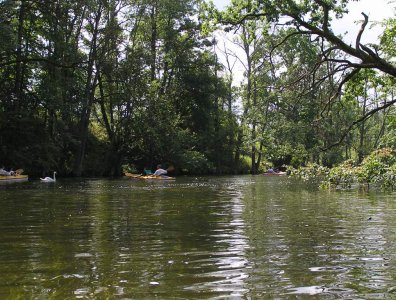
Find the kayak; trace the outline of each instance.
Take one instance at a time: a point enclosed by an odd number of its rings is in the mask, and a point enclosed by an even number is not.
[[[126,172],[125,175],[126,176],[129,178],[144,180],[174,180],[177,178],[168,176],[161,175],[163,176],[149,175],[143,175],[130,173]]]
[[[14,175],[8,176],[0,175],[0,183],[20,182],[28,181],[28,175]]]
[[[261,175],[268,176],[284,176],[288,174],[285,172],[266,172]]]

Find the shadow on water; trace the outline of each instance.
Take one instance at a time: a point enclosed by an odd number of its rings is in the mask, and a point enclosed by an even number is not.
[[[115,298],[156,298],[189,299],[201,298],[294,299],[341,299],[380,299],[392,296],[396,280],[394,230],[396,223],[394,194],[321,191],[315,186],[285,177],[234,176],[230,177],[187,177],[167,182],[122,179],[114,180],[89,179],[81,180],[59,180],[55,183],[45,184],[36,181],[0,186],[0,270],[0,298]]]

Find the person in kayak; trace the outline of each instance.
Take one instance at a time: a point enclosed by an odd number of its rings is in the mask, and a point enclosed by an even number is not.
[[[15,172],[11,170],[9,172],[5,170],[4,166],[0,168],[0,175],[7,176],[15,176]]]
[[[167,171],[165,169],[164,170],[160,164],[156,166],[158,167],[157,168],[153,175],[156,176],[162,176],[167,174]]]
[[[153,175],[153,174],[150,168],[149,167],[145,167],[143,171],[143,175],[145,176],[149,175]]]

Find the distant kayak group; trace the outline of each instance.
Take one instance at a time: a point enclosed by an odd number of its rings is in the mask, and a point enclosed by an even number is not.
[[[169,171],[173,171],[174,170],[173,166],[168,167],[166,170],[162,168],[162,165],[158,164],[156,170],[153,174],[152,171],[148,168],[144,169],[142,174],[136,174],[128,172],[123,173],[127,176],[127,177],[136,179],[149,180],[174,180],[175,178],[176,177],[171,177],[167,175]]]
[[[161,165],[157,165],[156,171],[153,173],[149,168],[145,168],[142,174],[138,174],[127,172],[124,173],[126,177],[134,179],[149,180],[175,180],[175,177],[168,176],[168,172],[173,171],[175,167],[171,166],[164,170]],[[0,182],[5,182],[28,181],[28,175],[22,175],[23,171],[21,168],[15,171],[6,171],[3,166],[0,170]],[[265,172],[261,175],[268,176],[284,176],[288,173],[270,168]],[[40,178],[42,182],[55,182],[55,176],[56,172],[54,172],[54,178],[48,177],[44,178]]]
[[[169,176],[167,175],[169,171],[173,171],[174,169],[172,166],[166,169],[166,170],[161,167],[161,165],[157,165],[157,169],[153,174],[149,168],[144,169],[142,174],[138,174],[127,172],[124,173],[126,177],[135,179],[150,180],[173,180],[177,178]],[[275,169],[275,170],[271,168],[266,171],[267,172],[262,173],[262,175],[267,176],[286,176],[287,172],[282,171]]]

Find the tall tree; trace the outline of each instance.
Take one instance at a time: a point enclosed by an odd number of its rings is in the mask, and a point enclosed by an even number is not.
[[[244,1],[234,2],[229,11],[222,15],[223,21],[234,24],[240,24],[249,19],[260,19],[265,18],[278,26],[293,26],[294,31],[290,33],[290,37],[297,34],[311,37],[311,41],[319,41],[320,48],[318,64],[324,64],[331,63],[336,64],[334,71],[343,79],[339,81],[337,88],[327,100],[326,106],[331,106],[339,97],[345,84],[359,72],[368,68],[377,70],[394,77],[396,76],[396,68],[389,59],[386,52],[392,49],[384,43],[390,39],[385,37],[380,45],[365,45],[360,41],[370,18],[366,14],[362,13],[362,21],[360,30],[356,36],[354,44],[350,44],[334,33],[331,28],[331,24],[332,18],[339,18],[347,13],[347,8],[348,0],[328,1],[316,0],[302,1],[274,1],[276,0],[252,1]],[[395,103],[396,99],[374,109],[367,111],[364,117],[356,121],[361,122],[375,113],[386,108]],[[240,6],[253,8],[243,13],[234,13]],[[392,36],[392,24],[388,23],[388,29],[386,32],[388,37]],[[286,22],[280,24],[279,20],[283,17],[286,17]],[[346,137],[348,133],[345,133],[337,144]]]
[[[92,108],[94,101],[97,82],[99,74],[95,68],[95,63],[97,59],[98,51],[98,43],[100,35],[100,29],[102,16],[104,7],[100,0],[98,4],[93,6],[87,21],[86,32],[89,36],[89,40],[87,40],[87,45],[88,57],[85,81],[85,84],[79,122],[79,143],[76,154],[73,170],[73,174],[76,176],[81,176],[83,171],[83,164],[88,136],[88,132]]]

